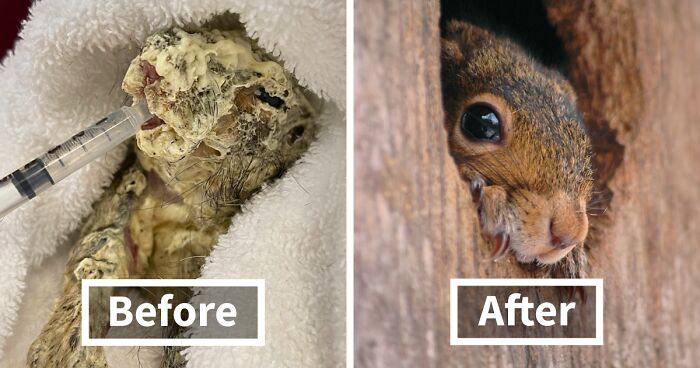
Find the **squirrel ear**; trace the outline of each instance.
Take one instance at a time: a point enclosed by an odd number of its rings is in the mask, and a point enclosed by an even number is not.
[[[557,81],[557,85],[560,87],[561,91],[569,97],[573,103],[577,103],[578,100],[577,95],[571,84],[567,81],[562,78]]]
[[[463,59],[463,55],[457,42],[443,38],[441,38],[441,58],[444,62],[449,60],[452,61],[460,61]]]
[[[452,36],[461,34],[462,33],[468,29],[472,27],[469,23],[455,19],[452,19],[448,21],[446,28],[448,34]]]
[[[448,45],[458,51],[458,53],[448,54],[444,56],[450,57],[454,57],[458,55],[460,59],[478,49],[485,47],[490,47],[494,40],[494,35],[485,29],[470,23],[452,19],[447,24],[445,33],[442,44],[444,51],[447,47],[445,40],[452,42],[455,45]]]

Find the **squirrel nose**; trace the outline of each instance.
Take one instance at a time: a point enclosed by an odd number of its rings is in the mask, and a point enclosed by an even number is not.
[[[550,243],[553,248],[560,249],[564,249],[584,241],[587,235],[588,229],[588,221],[587,216],[584,211],[578,209],[579,206],[557,206],[553,215],[550,221]]]
[[[552,224],[550,227],[550,237],[551,241],[550,242],[552,247],[558,249],[565,249],[573,245],[579,243],[571,236],[564,233],[558,233],[554,231],[554,227]]]

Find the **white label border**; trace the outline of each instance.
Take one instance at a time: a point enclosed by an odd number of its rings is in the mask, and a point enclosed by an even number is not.
[[[265,279],[259,279],[83,279],[81,287],[81,342],[83,346],[265,346]],[[258,291],[257,295],[258,319],[257,338],[251,339],[221,338],[194,338],[190,339],[182,338],[89,338],[89,288],[94,286],[99,287],[155,287],[159,286],[170,287],[215,287],[219,286],[242,287],[257,287]]]
[[[603,328],[603,279],[524,279],[514,278],[512,279],[450,279],[450,345],[457,346],[515,345],[563,346],[568,345],[583,345],[600,346],[604,345]],[[457,324],[457,291],[459,286],[594,286],[596,290],[596,337],[592,338],[462,338],[458,337]]]

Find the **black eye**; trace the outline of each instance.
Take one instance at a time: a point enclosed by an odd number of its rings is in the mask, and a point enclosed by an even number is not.
[[[271,96],[268,92],[266,92],[264,88],[260,88],[256,93],[256,97],[260,100],[270,105],[275,108],[279,108],[284,104],[284,100],[280,98],[275,96]]]
[[[477,103],[467,107],[461,117],[461,131],[466,137],[478,140],[487,140],[497,142],[501,140],[501,122],[499,117],[492,107],[485,104]]]

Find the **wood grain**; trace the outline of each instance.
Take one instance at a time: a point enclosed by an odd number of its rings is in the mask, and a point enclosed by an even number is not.
[[[489,247],[482,242],[468,192],[446,150],[446,136],[442,123],[439,65],[438,1],[355,0],[355,360],[357,367],[512,367],[531,366],[694,367],[700,360],[700,308],[695,307],[700,295],[700,126],[700,72],[700,2],[677,0],[553,2],[549,14],[565,42],[572,62],[573,82],[582,99],[582,108],[598,143],[599,174],[611,195],[603,221],[596,221],[596,238],[589,244],[590,276],[605,279],[605,347],[450,347],[449,342],[449,279],[455,277],[532,277],[541,273],[522,269],[510,259],[496,263],[488,261]]]

